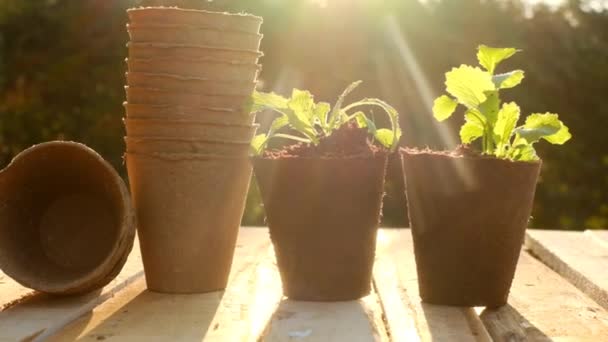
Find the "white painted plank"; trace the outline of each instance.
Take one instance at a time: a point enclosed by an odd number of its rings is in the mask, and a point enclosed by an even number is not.
[[[89,317],[85,317],[75,322],[52,338],[56,341],[109,339],[115,341],[256,341],[263,332],[282,296],[280,282],[266,230],[248,228],[241,231],[237,245],[229,286],[226,290],[206,294],[178,295],[162,294],[150,292],[145,289],[145,283],[141,281],[120,292],[112,299],[95,309]]]
[[[570,231],[529,230],[526,239],[526,246],[541,260],[606,309],[608,309],[608,249],[589,233]]]
[[[15,304],[0,313],[0,340],[14,341],[37,337],[42,338],[83,315],[108,299],[120,290],[139,278],[144,277],[140,259],[139,246],[136,239],[133,251],[127,260],[120,274],[109,284],[102,289],[92,293],[76,296],[60,297],[37,293],[24,297]],[[0,288],[2,298],[19,294],[5,288]]]
[[[353,301],[320,303],[287,300],[282,301],[271,322],[265,341],[272,342],[277,342],[294,340],[306,342],[336,342],[340,341],[359,342],[368,342],[373,341],[384,342],[389,340],[382,319],[382,311],[377,295],[373,293],[360,300]]]
[[[406,341],[413,335],[412,328],[412,321],[414,322],[420,341],[431,341],[435,342],[452,341],[492,341],[474,309],[443,306],[421,303],[419,295],[411,232],[405,229],[397,230],[382,230],[378,238],[377,260],[381,260],[375,270],[374,279],[387,316],[391,336],[395,336],[395,341]],[[394,276],[399,280],[397,291],[387,288],[382,284],[392,282],[394,285]],[[395,302],[395,298],[399,298],[399,302]],[[389,270],[392,263],[393,271]]]

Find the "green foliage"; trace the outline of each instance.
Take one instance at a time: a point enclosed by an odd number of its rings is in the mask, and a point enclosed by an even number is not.
[[[368,98],[344,106],[345,99],[362,81],[357,81],[348,86],[339,97],[332,110],[328,103],[323,102],[315,103],[313,95],[307,91],[294,89],[290,98],[285,98],[279,95],[272,93],[255,92],[252,96],[252,112],[268,109],[281,114],[272,123],[267,133],[257,135],[253,140],[251,146],[254,155],[261,155],[272,138],[281,138],[301,142],[318,144],[322,137],[330,136],[333,132],[348,122],[354,121],[361,128],[367,128],[369,133],[379,143],[393,152],[397,147],[402,133],[398,122],[399,114],[393,107],[378,99]],[[362,106],[377,106],[384,110],[388,115],[391,125],[391,129],[377,129],[375,123],[365,116],[363,112],[359,111],[349,116],[348,111]],[[288,128],[297,132],[300,136],[282,133],[277,133],[284,128]]]
[[[477,67],[462,65],[446,73],[446,90],[452,97],[445,95],[439,97],[434,101],[433,111],[435,118],[439,121],[444,121],[453,114],[458,104],[462,105],[466,108],[465,122],[460,131],[461,141],[466,144],[471,143],[480,138],[482,139],[482,151],[486,154],[491,154],[499,158],[521,161],[533,161],[539,159],[532,145],[542,139],[554,144],[563,144],[571,138],[569,130],[559,119],[557,114],[532,114],[528,116],[523,126],[516,127],[520,116],[520,107],[514,102],[506,103],[501,106],[499,94],[501,89],[510,89],[520,84],[524,78],[524,72],[520,70],[494,75],[495,70],[500,63],[519,51],[513,48],[492,48],[481,44],[478,48],[477,57],[480,65],[484,67],[485,71]]]

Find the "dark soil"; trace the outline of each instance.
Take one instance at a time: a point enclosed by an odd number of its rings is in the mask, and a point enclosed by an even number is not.
[[[410,224],[412,229],[421,297],[425,302],[445,305],[498,307],[506,303],[531,212],[540,163],[514,162],[476,154],[462,148],[455,152],[443,153],[402,150]],[[472,155],[472,159],[463,156]]]
[[[380,152],[385,151],[385,149],[374,145],[366,129],[359,128],[353,124],[344,125],[327,137],[321,138],[318,145],[303,143],[299,143],[286,146],[280,150],[267,150],[262,157],[270,159],[295,158],[308,158],[315,157],[338,158],[372,156]]]

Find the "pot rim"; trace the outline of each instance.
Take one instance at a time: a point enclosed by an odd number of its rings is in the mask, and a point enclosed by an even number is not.
[[[140,47],[149,47],[165,49],[185,48],[207,50],[223,51],[230,52],[241,53],[254,54],[260,57],[264,56],[263,52],[258,50],[244,49],[239,49],[227,47],[210,46],[206,45],[186,44],[175,44],[159,42],[133,42],[129,41],[126,45],[128,48],[133,47],[135,48]]]
[[[183,12],[187,12],[207,15],[211,15],[223,17],[231,17],[247,19],[251,19],[258,22],[263,22],[263,18],[252,14],[246,13],[236,13],[213,11],[194,9],[188,9],[176,7],[154,6],[141,6],[127,9],[127,13],[136,12],[147,12],[162,11]]]
[[[233,124],[215,123],[211,123],[203,121],[193,120],[175,119],[171,120],[157,119],[135,118],[124,118],[123,116],[122,120],[125,125],[127,125],[129,121],[131,123],[135,123],[139,122],[142,123],[165,124],[190,125],[211,126],[217,128],[227,128],[232,127],[241,128],[258,129],[260,125],[255,123],[250,125]]]
[[[303,157],[298,157],[294,156],[274,158],[269,158],[261,156],[255,156],[251,157],[252,161],[312,161],[327,161],[350,160],[372,160],[388,158],[392,153],[388,151],[380,151],[370,155],[356,155],[335,157],[333,156],[325,156]]]
[[[216,140],[206,139],[186,138],[182,138],[160,137],[148,136],[150,137],[142,136],[124,136],[123,138],[125,142],[130,140],[140,142],[148,141],[165,142],[172,142],[195,143],[215,144],[234,145],[244,145],[249,146],[251,142],[245,141],[230,141]]]
[[[523,166],[528,165],[532,167],[535,167],[543,163],[541,159],[532,161],[521,161],[499,158],[492,155],[480,155],[476,156],[466,155],[455,155],[453,150],[446,151],[426,150],[406,149],[402,148],[397,152],[403,157],[419,157],[423,156],[430,157],[434,157],[437,159],[464,160],[465,161],[483,161],[508,164],[513,165],[519,165]]]

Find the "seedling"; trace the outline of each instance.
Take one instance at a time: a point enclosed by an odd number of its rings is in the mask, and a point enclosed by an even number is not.
[[[258,135],[252,140],[252,148],[254,155],[261,155],[271,139],[280,138],[317,145],[321,138],[329,136],[336,130],[346,123],[354,121],[360,128],[367,128],[370,135],[383,146],[392,151],[397,148],[401,134],[398,119],[398,113],[392,106],[381,100],[373,98],[367,98],[344,106],[345,99],[362,81],[357,81],[348,86],[340,96],[332,109],[329,103],[323,102],[315,103],[313,95],[309,91],[294,89],[290,99],[273,93],[254,92],[251,111],[254,113],[266,109],[274,111],[280,114],[272,123],[267,133]],[[349,111],[365,106],[377,106],[384,110],[390,119],[391,128],[376,128],[374,121],[369,119],[361,110],[349,115]],[[295,131],[297,135],[282,133],[281,131],[288,128]]]
[[[500,158],[521,161],[530,161],[539,160],[533,145],[542,139],[554,144],[563,144],[571,138],[569,130],[558,118],[558,114],[548,113],[534,113],[529,115],[522,126],[516,126],[520,116],[520,107],[514,102],[501,104],[500,95],[500,90],[513,88],[521,83],[524,78],[524,71],[518,70],[500,74],[495,74],[496,67],[503,61],[509,58],[520,50],[513,48],[492,48],[481,44],[478,49],[477,57],[480,65],[486,70],[476,67],[462,65],[446,73],[446,90],[449,95],[442,95],[435,100],[433,108],[434,117],[439,121],[443,121],[450,117],[459,105],[465,106],[465,122],[460,131],[460,137],[463,144],[469,144],[481,138],[482,153]]]

